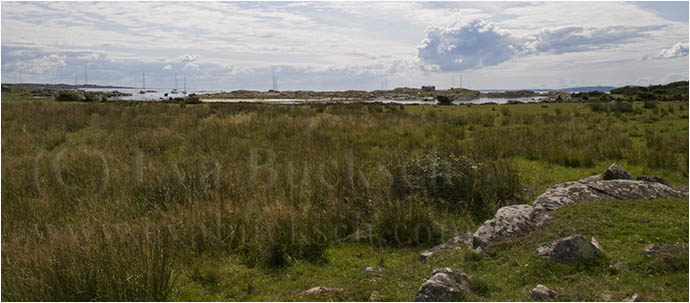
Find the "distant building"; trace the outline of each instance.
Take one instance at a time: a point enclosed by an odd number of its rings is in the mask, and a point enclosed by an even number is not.
[[[423,86],[421,87],[422,91],[430,92],[434,92],[435,90],[435,86]]]

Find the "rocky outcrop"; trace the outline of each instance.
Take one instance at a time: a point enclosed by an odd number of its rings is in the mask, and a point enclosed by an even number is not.
[[[529,291],[528,295],[531,299],[540,300],[546,299],[549,298],[555,298],[557,295],[557,293],[543,285],[539,284],[536,287]]]
[[[567,262],[572,263],[582,263],[601,257],[603,254],[601,250],[595,246],[592,242],[587,240],[581,235],[572,236],[560,239],[540,245],[536,250],[534,254],[535,256],[552,262],[561,263]]]
[[[613,163],[603,173],[578,180],[555,185],[536,198],[531,205],[513,205],[500,208],[494,217],[486,221],[472,234],[472,238],[468,241],[466,234],[460,235],[448,242],[421,253],[420,259],[424,260],[443,250],[452,249],[457,249],[468,245],[476,251],[481,252],[488,243],[499,241],[506,238],[526,234],[536,227],[540,226],[551,218],[551,212],[561,207],[574,203],[613,200],[651,199],[667,197],[688,197],[688,190],[680,190],[672,188],[664,184],[665,180],[654,177],[645,177],[640,180],[632,180],[633,176],[629,173],[618,163]]]
[[[435,246],[428,250],[424,251],[420,255],[420,260],[424,261],[431,257],[440,251],[449,250],[461,249],[466,248],[472,243],[473,237],[472,233],[467,232],[459,235],[457,235],[445,243]]]
[[[604,251],[602,247],[598,241],[599,240],[597,240],[593,237],[592,236],[591,241],[592,245],[597,249],[602,252]]]
[[[469,285],[470,277],[463,272],[455,270],[448,267],[435,269],[432,273],[432,276],[425,282],[420,287],[414,298],[414,302],[446,302],[455,301],[463,296],[464,293],[469,291]]]
[[[374,290],[370,295],[369,300],[367,301],[373,302],[378,301],[376,300],[380,297],[380,293],[378,291]]]
[[[666,197],[687,197],[687,192],[674,189],[661,183],[631,180],[599,180],[601,181],[584,182],[578,181],[562,183],[548,189],[534,201],[533,206],[536,212],[545,212],[552,211],[566,205],[579,202],[586,202],[606,200],[652,199]]]
[[[647,257],[653,258],[657,257],[661,255],[671,254],[675,254],[679,253],[683,251],[683,249],[677,246],[671,244],[665,243],[660,244],[658,243],[654,243],[646,246],[643,251]]]
[[[523,235],[544,224],[551,216],[551,212],[563,206],[574,203],[613,200],[651,199],[669,197],[688,198],[688,190],[679,190],[667,186],[664,180],[656,177],[643,177],[637,180],[620,165],[614,162],[606,171],[600,174],[556,185],[548,189],[530,205],[513,205],[500,208],[494,217],[484,222],[473,234],[467,233],[459,235],[449,241],[421,253],[420,260],[426,260],[439,251],[469,247],[480,253],[484,251],[487,244],[508,238]],[[582,262],[599,257],[603,254],[601,246],[593,237],[591,242],[579,235],[569,237],[544,244],[535,250],[535,255],[555,262]],[[434,275],[423,284],[415,297],[415,301],[444,301],[461,293],[459,285],[466,281],[464,272],[457,280],[447,273],[434,271]],[[619,266],[611,264],[617,270],[624,270],[628,266],[624,264]],[[448,268],[448,272],[455,272]]]
[[[620,164],[614,162],[614,163],[609,166],[604,172],[602,176],[604,181],[605,180],[614,180],[621,179],[632,180],[633,178],[632,174],[631,174],[624,169]]]
[[[623,302],[640,302],[641,300],[640,296],[636,293],[631,297],[623,300]]]
[[[377,274],[381,273],[385,271],[385,269],[380,267],[366,267],[363,271],[364,273]]]
[[[655,183],[660,183],[666,185],[668,185],[667,181],[664,179],[654,176],[641,176],[636,179],[639,181],[643,181]]]
[[[473,236],[472,246],[476,249],[483,247],[490,242],[511,236],[517,236],[528,232],[532,227],[534,223],[534,211],[532,206],[524,204],[520,205],[513,205],[500,208],[497,212],[494,218],[486,221],[477,229]]]
[[[337,292],[341,292],[344,290],[340,288],[333,288],[321,286],[317,286],[312,288],[311,288],[302,292],[301,294],[302,296],[307,295],[315,295],[324,293]]]
[[[614,296],[610,293],[603,293],[599,295],[600,302],[601,301],[611,301],[613,297]]]
[[[604,173],[573,181],[556,185],[546,190],[543,194],[536,198],[532,205],[517,205],[507,206],[499,209],[495,217],[484,222],[473,235],[472,247],[476,250],[481,250],[486,244],[509,237],[522,235],[543,224],[551,217],[550,213],[563,206],[575,203],[612,200],[652,199],[666,197],[688,197],[687,191],[674,189],[661,182],[649,182],[653,181],[662,181],[649,176],[642,180],[631,180],[633,176],[617,163],[613,163]]]

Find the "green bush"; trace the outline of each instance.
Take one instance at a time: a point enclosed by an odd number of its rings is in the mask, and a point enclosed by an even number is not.
[[[85,97],[78,92],[76,91],[65,90],[60,90],[55,98],[56,101],[83,101]]]
[[[439,95],[440,96],[436,96],[436,100],[437,100],[439,105],[448,105],[452,104],[452,100],[447,96]]]
[[[98,94],[90,92],[86,92],[84,95],[84,97],[83,101],[86,102],[98,102],[102,101],[102,99]]]
[[[521,200],[520,192],[522,187],[517,171],[509,163],[502,161],[495,161],[479,162],[462,155],[450,154],[445,157],[441,157],[434,153],[417,156],[407,162],[396,177],[393,186],[393,193],[399,197],[403,197],[418,193],[427,196],[442,206],[449,206],[473,217],[479,219],[483,219],[491,215],[502,206],[513,204]]]
[[[202,103],[200,97],[197,95],[193,94],[184,98],[184,103],[189,104],[200,104]]]

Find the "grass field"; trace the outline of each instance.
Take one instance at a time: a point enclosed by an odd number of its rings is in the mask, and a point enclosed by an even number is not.
[[[323,299],[366,300],[373,289],[380,291],[382,300],[409,300],[434,266],[458,266],[477,278],[477,300],[525,300],[524,293],[536,283],[549,283],[568,300],[595,300],[599,292],[610,291],[615,300],[636,291],[649,299],[687,300],[687,268],[667,267],[639,258],[640,249],[653,240],[688,244],[687,200],[646,201],[585,205],[559,210],[558,222],[518,243],[507,243],[504,253],[479,259],[462,254],[444,255],[428,263],[417,262],[418,253],[459,232],[470,231],[504,205],[529,202],[551,185],[601,172],[613,161],[621,162],[633,175],[654,175],[667,179],[672,186],[688,186],[688,102],[628,103],[624,106],[579,103],[461,106],[219,104],[182,105],[138,102],[64,103],[2,93],[2,300],[314,300],[297,295],[300,291],[318,285],[344,288],[343,292]],[[599,238],[609,257],[629,263],[631,273],[611,274],[604,265],[583,269],[552,267],[531,260],[530,247],[565,232],[576,231]],[[379,265],[390,270],[381,277],[362,275],[363,267]]]

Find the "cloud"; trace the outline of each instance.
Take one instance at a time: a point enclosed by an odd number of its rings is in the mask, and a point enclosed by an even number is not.
[[[429,27],[426,31],[426,37],[418,48],[418,57],[422,63],[434,65],[443,71],[460,71],[496,65],[517,57],[547,53],[558,54],[587,51],[607,48],[632,42],[647,36],[649,32],[661,29],[664,26],[645,26],[633,27],[615,26],[599,28],[567,27],[554,30],[545,30],[520,38],[503,31],[491,22],[481,19],[477,19],[464,23],[458,23],[445,27]]]
[[[183,69],[184,70],[199,70],[199,65],[197,63],[189,62],[190,63],[186,63]]]
[[[668,59],[688,56],[689,52],[689,42],[678,42],[670,48],[663,49],[655,56],[652,58],[659,59]]]
[[[622,26],[609,26],[611,27],[595,28],[569,27],[553,30],[544,30],[539,33],[528,36],[522,47],[522,54],[552,53],[557,54],[586,51],[605,48],[631,42],[639,38],[645,37],[648,32],[661,29],[661,26],[626,27]]]
[[[517,54],[516,45],[517,41],[499,29],[490,22],[483,20],[477,19],[468,23],[457,23],[448,27],[429,27],[426,31],[426,37],[418,48],[418,56],[424,63],[438,65],[441,70],[465,70],[485,66],[496,65],[512,58]]]
[[[21,67],[31,73],[43,74],[45,73],[54,74],[56,70],[67,65],[65,61],[67,56],[55,54],[50,54],[50,55],[32,59],[26,64]]]
[[[471,78],[473,88],[558,87],[563,79],[590,83],[634,83],[638,77],[657,79],[669,73],[687,76],[686,56],[671,60],[639,60],[646,55],[654,59],[662,48],[671,48],[679,41],[688,41],[687,20],[669,21],[635,4],[624,2],[592,2],[585,4],[574,2],[400,2],[313,2],[297,3],[193,2],[181,4],[174,2],[2,2],[2,63],[3,81],[26,81],[71,83],[88,69],[90,83],[140,86],[142,72],[146,72],[147,87],[171,87],[175,75],[186,77],[188,85],[217,89],[243,88],[264,89],[271,87],[271,66],[276,70],[281,89],[377,89],[383,78],[390,80],[390,86],[433,84],[441,87],[452,83],[448,73],[462,69],[466,80]],[[563,18],[562,11],[568,11],[568,18]],[[230,17],[224,11],[234,12]]]
[[[193,62],[199,59],[199,55],[193,54],[188,54],[186,55],[185,55],[178,57],[178,60],[183,63]]]

